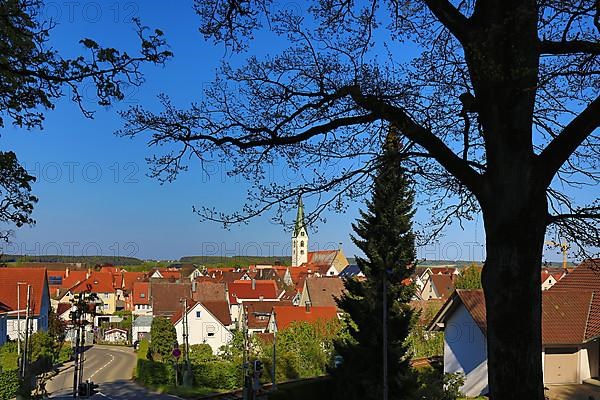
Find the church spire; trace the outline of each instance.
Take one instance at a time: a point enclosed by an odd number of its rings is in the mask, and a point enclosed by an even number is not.
[[[304,206],[300,195],[298,198],[297,210],[297,214],[292,237],[292,267],[300,266],[308,261],[308,236],[304,216]]]

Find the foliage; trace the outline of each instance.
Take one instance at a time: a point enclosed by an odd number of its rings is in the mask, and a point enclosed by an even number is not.
[[[71,343],[63,343],[59,351],[57,358],[55,359],[55,363],[64,363],[72,359],[73,355],[73,349],[70,344]]]
[[[47,332],[41,331],[37,331],[30,336],[30,351],[31,369],[37,374],[49,371],[52,367],[54,361],[57,357],[60,344],[56,343],[53,337]]]
[[[291,265],[291,257],[279,257],[257,256],[234,256],[230,257],[224,256],[187,256],[180,258],[180,262],[196,264],[205,266],[210,268],[246,267],[252,265],[264,264],[277,265],[284,265],[288,266]]]
[[[337,320],[332,321],[312,323],[302,322],[295,322],[285,329],[277,333],[276,342],[276,377],[278,382],[294,379],[311,377],[324,375],[332,365],[332,359],[334,351],[334,341],[346,335],[341,324]],[[257,341],[259,351],[256,356],[262,360],[265,368],[264,380],[268,380],[272,373],[273,355],[273,342]]]
[[[30,217],[34,206],[37,201],[36,197],[30,194],[31,190],[31,184],[35,181],[35,177],[31,176],[24,167],[20,165],[14,152],[0,151],[0,197],[2,200],[2,206],[0,209],[0,222],[7,222],[12,223],[18,227],[36,222]],[[11,230],[6,231],[0,231],[0,240],[8,241],[11,235]],[[2,125],[2,120],[0,116],[0,128]]]
[[[57,343],[62,344],[65,338],[66,334],[65,324],[58,316],[52,307],[50,307],[49,315],[48,320],[48,333],[53,340]]]
[[[175,382],[173,364],[153,361],[152,360],[138,359],[137,361],[136,374],[136,378],[139,383],[149,386],[156,385],[173,385]]]
[[[149,353],[150,345],[149,341],[146,339],[142,339],[139,343],[139,345],[137,351],[137,357],[138,359],[147,360],[148,358]]]
[[[17,341],[9,341],[0,347],[0,370],[12,370],[18,368],[18,358]]]
[[[407,337],[406,344],[409,349],[412,358],[443,356],[444,348],[444,337],[443,332],[426,332],[422,326],[414,325]]]
[[[195,363],[192,365],[192,369],[194,377],[194,385],[217,389],[235,389],[239,387],[242,380],[242,370],[241,365],[226,361],[214,361]]]
[[[382,375],[383,332],[387,333],[389,393],[396,396],[410,397],[414,384],[414,379],[407,359],[409,355],[405,343],[413,316],[409,303],[414,293],[414,287],[405,283],[414,270],[415,248],[412,229],[413,203],[414,194],[403,166],[396,134],[392,129],[385,143],[378,165],[372,197],[367,203],[367,211],[361,211],[361,218],[353,227],[359,238],[353,237],[353,241],[365,254],[366,258],[357,257],[357,264],[367,279],[362,281],[351,279],[345,281],[346,292],[338,302],[339,307],[347,313],[347,325],[352,341],[337,341],[336,349],[343,359],[343,364],[334,371],[340,398],[355,399],[380,399],[383,392]],[[383,328],[382,314],[384,298],[386,301],[387,329]],[[387,293],[385,298],[382,289],[384,285]],[[356,372],[360,371],[360,379],[356,378]]]
[[[220,356],[222,359],[236,363],[241,363],[243,358],[244,344],[244,333],[240,330],[234,329],[231,331],[232,335],[232,339],[225,345],[220,347]],[[249,340],[254,340],[251,336]]]
[[[20,388],[20,384],[18,372],[15,368],[12,370],[4,370],[0,371],[0,400],[7,400],[15,398]]]
[[[149,352],[151,359],[157,361],[168,362],[171,358],[172,351],[177,341],[176,330],[170,320],[164,317],[155,317],[152,322],[150,334],[152,339],[150,343]]]
[[[462,395],[459,389],[464,383],[464,374],[459,373],[451,374],[441,372],[439,369],[429,367],[418,370],[419,398],[430,400],[455,400],[462,397]]]
[[[462,269],[460,275],[455,278],[454,285],[456,289],[482,289],[481,276],[482,268],[475,265],[470,266]]]
[[[189,352],[190,352],[189,356],[191,364],[198,364],[214,360],[217,358],[213,354],[212,348],[209,344],[203,343],[201,344],[189,345]]]

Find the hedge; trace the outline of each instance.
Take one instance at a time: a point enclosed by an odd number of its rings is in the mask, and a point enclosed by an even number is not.
[[[20,383],[17,369],[9,371],[4,371],[0,372],[0,399],[5,400],[11,399],[15,397],[19,389]]]
[[[232,390],[240,387],[242,382],[242,376],[241,365],[226,361],[210,361],[191,365],[194,378],[194,385],[216,389],[223,389]]]
[[[168,364],[141,359],[138,359],[137,364],[137,380],[144,385],[173,385],[175,382],[173,366],[172,364]]]

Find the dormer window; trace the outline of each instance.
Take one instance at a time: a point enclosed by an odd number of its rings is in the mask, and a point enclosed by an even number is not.
[[[141,298],[145,298],[145,293],[141,293],[140,296]]]

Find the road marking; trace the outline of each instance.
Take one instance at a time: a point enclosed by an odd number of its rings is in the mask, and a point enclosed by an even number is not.
[[[110,400],[114,400],[112,398],[106,395],[101,392],[96,393]]]
[[[88,379],[90,380],[99,372],[105,368],[114,361],[114,357],[112,354],[108,354],[111,359],[105,364],[90,375]]]

